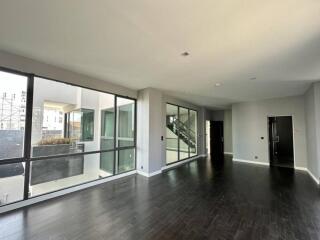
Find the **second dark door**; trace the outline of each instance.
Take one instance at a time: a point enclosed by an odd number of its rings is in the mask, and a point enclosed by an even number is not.
[[[269,148],[270,164],[274,166],[291,167],[291,169],[294,165],[293,133],[292,116],[280,116],[278,117],[268,117],[269,131]]]
[[[224,145],[223,126],[223,121],[210,121],[210,141],[211,155],[211,159],[215,160],[216,161],[223,161],[224,157]]]

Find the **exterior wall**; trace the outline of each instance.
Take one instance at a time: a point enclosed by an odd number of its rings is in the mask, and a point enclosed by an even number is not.
[[[232,105],[232,122],[233,144],[233,154],[235,159],[259,162],[269,164],[268,139],[268,127],[267,116],[288,116],[293,116],[294,146],[295,167],[306,167],[307,163],[306,144],[306,131],[304,111],[304,99],[301,95],[297,97],[291,97],[283,98],[252,102],[242,103]],[[258,158],[254,159],[256,155]],[[265,139],[261,139],[262,136]]]

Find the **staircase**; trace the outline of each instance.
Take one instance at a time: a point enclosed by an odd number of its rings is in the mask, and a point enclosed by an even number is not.
[[[191,148],[195,148],[196,146],[196,139],[195,132],[190,129],[189,128],[189,120],[185,123],[182,122],[176,118],[173,118],[173,121],[167,121],[167,128],[168,128],[176,135],[186,144]]]

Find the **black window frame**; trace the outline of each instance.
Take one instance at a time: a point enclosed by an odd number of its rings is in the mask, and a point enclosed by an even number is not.
[[[187,160],[191,158],[194,158],[199,156],[198,145],[198,138],[197,134],[195,134],[196,142],[196,155],[191,156],[190,147],[190,145],[188,145],[188,156],[189,157],[180,159],[180,134],[178,134],[178,160],[173,162],[167,163],[167,159],[166,158],[166,163],[167,167],[169,165],[175,164],[179,162]],[[192,111],[196,112],[196,116],[197,122],[196,126],[197,132],[198,134],[198,112],[196,109],[188,107],[175,104],[168,102],[166,102],[166,105],[169,105],[174,106],[178,108],[178,120],[180,117],[180,108],[183,108],[188,110],[188,119],[190,119],[190,111]],[[189,132],[190,130],[190,125],[189,127]],[[179,133],[179,128],[178,131]],[[190,142],[190,137],[189,140]],[[167,123],[166,124],[167,126]]]
[[[104,91],[60,80],[32,73],[29,73],[1,66],[0,67],[0,71],[27,77],[26,104],[26,110],[24,144],[23,156],[18,158],[9,158],[0,160],[0,166],[2,165],[18,163],[25,163],[24,180],[23,199],[5,204],[0,205],[0,208],[6,206],[19,203],[26,200],[35,198],[61,191],[104,179],[136,170],[137,162],[137,151],[136,147],[137,137],[137,99],[127,96],[106,91]],[[117,97],[133,100],[134,102],[134,143],[132,146],[124,147],[116,147],[116,141],[114,141],[114,149],[91,151],[81,153],[63,154],[50,156],[32,157],[31,154],[32,121],[33,111],[34,82],[35,78],[39,78],[82,88],[92,90],[97,92],[111,94],[114,96],[115,122],[117,121]],[[37,161],[41,161],[71,156],[95,154],[106,152],[114,152],[114,164],[113,175],[105,177],[102,177],[98,179],[84,182],[67,187],[34,196],[30,196],[30,168],[31,162]],[[116,173],[115,169],[116,157],[119,157],[118,151],[126,149],[134,149],[134,164],[135,168],[126,172]],[[114,125],[114,135],[116,139],[116,123]],[[66,124],[67,117],[65,114],[64,118],[65,124]],[[65,126],[64,132],[66,130],[66,125]]]

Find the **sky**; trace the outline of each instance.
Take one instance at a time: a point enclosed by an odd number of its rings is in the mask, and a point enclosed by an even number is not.
[[[27,89],[27,77],[19,75],[8,73],[0,71],[0,93],[6,92],[9,93],[21,93],[21,91],[26,91]]]

